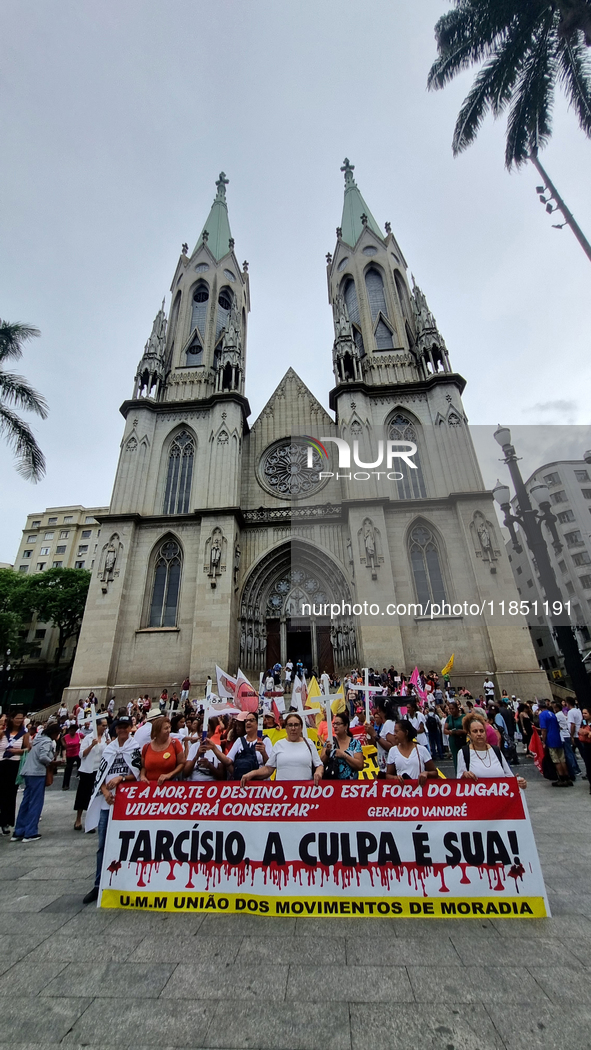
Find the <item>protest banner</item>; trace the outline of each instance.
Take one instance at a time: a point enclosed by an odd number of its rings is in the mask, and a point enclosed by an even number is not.
[[[179,782],[120,785],[109,821],[99,901],[101,907],[232,913],[242,911],[268,915],[409,917],[484,917],[538,918],[550,915],[544,883],[525,800],[513,777],[500,780],[410,782],[399,784],[385,780],[338,782],[253,782],[243,789],[239,783]]]

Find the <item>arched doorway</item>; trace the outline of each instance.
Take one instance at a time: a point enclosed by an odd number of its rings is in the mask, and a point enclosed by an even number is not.
[[[295,664],[300,659],[307,670],[321,673],[355,665],[357,654],[353,618],[346,608],[344,615],[331,619],[329,605],[352,605],[349,587],[342,571],[327,553],[301,540],[284,544],[268,553],[254,566],[245,582],[241,604],[240,631],[240,666],[254,672],[264,671],[278,661],[284,666],[290,657]]]

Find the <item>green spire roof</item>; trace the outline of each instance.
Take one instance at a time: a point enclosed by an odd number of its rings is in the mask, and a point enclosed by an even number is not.
[[[208,217],[200,234],[197,244],[198,246],[204,240],[217,262],[231,250],[230,241],[232,236],[230,230],[226,197],[226,186],[229,181],[222,171],[216,184],[217,192]]]
[[[353,248],[357,242],[366,224],[382,239],[382,234],[371,212],[361,194],[353,177],[354,167],[346,157],[341,168],[345,176],[345,189],[343,209],[341,224],[342,234],[342,240]],[[362,216],[366,221],[362,222]]]

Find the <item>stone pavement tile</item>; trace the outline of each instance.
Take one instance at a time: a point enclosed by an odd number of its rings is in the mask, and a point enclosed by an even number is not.
[[[54,899],[44,910],[42,914],[57,914],[66,913],[72,916],[83,909],[85,906],[80,896],[76,894],[62,894]]]
[[[528,941],[537,938],[548,940],[558,939],[566,942],[570,936],[580,940],[586,933],[589,938],[589,945],[591,949],[591,920],[583,914],[572,914],[543,919],[532,919],[523,922],[497,919],[494,924],[499,934],[503,939],[510,940],[514,938],[521,940],[525,937]]]
[[[210,936],[242,936],[265,937],[270,934],[277,936],[294,936],[296,925],[296,918],[280,917],[269,917],[250,915],[234,915],[228,916],[207,914],[199,934]]]
[[[12,1048],[17,1041],[44,1045],[60,1043],[76,1021],[86,1011],[90,1004],[90,999],[64,997],[60,998],[46,998],[39,996],[21,996],[13,998],[8,997],[2,1001],[2,1018],[1,1025],[2,1037]]]
[[[456,919],[410,919],[398,919],[395,924],[397,937],[403,939],[420,940],[424,938],[434,941],[440,937],[449,938],[453,933],[474,938],[482,937],[495,938],[497,933],[492,922],[487,919],[472,919],[468,920]]]
[[[543,990],[522,966],[511,969],[499,965],[495,967],[491,966],[483,966],[476,969],[459,966],[440,968],[431,966],[415,967],[408,967],[408,972],[416,999],[420,1003],[488,1003],[504,1002],[508,1004],[525,1003],[539,1000],[547,1003],[547,998]]]
[[[98,952],[102,961],[112,960],[122,962],[129,958],[137,944],[142,940],[140,936],[131,936],[127,939],[109,936],[109,933],[101,934],[98,942],[94,937],[83,934],[69,934],[65,936],[60,933],[45,940],[27,955],[27,962],[35,963],[47,960],[55,960],[57,964],[73,962],[89,962],[96,958]]]
[[[96,964],[75,962],[67,964],[66,968],[53,980],[49,980],[42,993],[43,996],[62,996],[65,992],[78,996],[137,1000],[146,998],[151,999],[158,996],[176,968],[176,964],[133,964],[128,961],[123,963],[103,962]],[[100,954],[100,941],[96,948]]]
[[[26,900],[19,903],[17,911],[19,916],[19,929],[30,938],[38,938],[39,942],[46,937],[54,933],[66,922],[68,917],[60,914],[46,914],[43,912],[28,912]],[[6,922],[1,925],[6,928]]]
[[[274,938],[268,934],[263,939],[254,936],[243,938],[237,957],[237,962],[259,961],[267,965],[299,963],[304,964],[346,964],[345,938],[294,937],[284,936]]]
[[[89,863],[81,865],[75,863],[69,864],[65,862],[63,866],[47,866],[32,868],[26,875],[27,880],[32,881],[43,881],[47,880],[68,881],[71,879],[91,879],[94,875],[94,867]],[[34,842],[30,845],[34,846]]]
[[[458,965],[460,961],[450,939],[441,937],[429,941],[424,939],[396,939],[390,942],[376,941],[372,944],[360,943],[354,938],[347,938],[347,965],[373,965],[437,965],[441,966]]]
[[[80,934],[91,936],[97,936],[105,932],[112,936],[120,934],[126,936],[130,930],[119,931],[114,929],[114,920],[117,913],[113,910],[98,909],[94,904],[90,904],[74,915],[70,917],[63,915],[64,922],[60,929],[60,933],[65,935]]]
[[[71,1044],[95,1047],[123,1048],[132,1047],[136,1050],[139,1042],[145,1047],[185,1046],[189,1047],[206,1046],[205,1037],[216,1008],[217,1003],[187,1000],[180,1010],[178,1002],[159,999],[128,1000],[123,1011],[120,1007],[120,1000],[115,1002],[102,998],[96,998],[73,1026],[61,1044],[70,1050]],[[42,1000],[56,1002],[61,1000]]]
[[[530,1007],[522,1006],[518,1012],[506,1009],[501,1005],[489,1005],[486,1009],[502,1038],[507,1050],[568,1050],[589,1050],[591,1026],[591,1007],[569,1004],[568,1009],[550,1004],[536,1004]]]
[[[329,917],[323,918],[311,917],[309,918],[297,918],[295,932],[296,936],[317,937],[315,936],[341,937],[358,936],[365,940],[370,939],[374,941],[378,938],[396,937],[396,928],[398,920],[394,919],[361,917],[357,918],[335,918]]]
[[[3,974],[22,959],[30,952],[46,939],[47,934],[30,934],[25,928],[21,934],[0,935],[0,974]]]
[[[276,965],[269,967],[267,963],[247,962],[221,964],[205,956],[199,961],[183,960],[161,993],[161,999],[177,999],[184,1000],[196,995],[200,1000],[221,999],[231,1003],[247,1000],[284,1001],[289,969],[287,965]]]
[[[241,1003],[239,1011],[228,1010],[227,1004],[219,1004],[203,1045],[216,1050],[227,1047],[243,1050],[250,1048],[263,1050],[350,1050],[349,1010],[345,1002],[324,1004],[318,1003],[305,1003],[297,1007],[292,1003]]]
[[[579,1004],[586,1003],[589,998],[589,972],[583,969],[575,970],[571,968],[556,966],[548,967],[543,964],[538,966],[535,961],[531,961],[526,965],[529,971],[552,1002],[559,1004],[574,1003]],[[591,1045],[591,1033],[588,1041]]]
[[[67,962],[60,960],[49,960],[31,961],[29,955],[11,967],[3,976],[0,986],[0,1018],[4,1001],[6,996],[30,996],[40,994],[49,981],[58,976],[65,969]],[[65,995],[70,990],[66,989]]]
[[[351,1022],[352,1050],[445,1050],[452,1047],[456,1050],[503,1050],[503,1044],[483,1005],[465,1005],[458,1007],[450,1003],[441,1005],[427,1004],[401,1004],[391,1011],[383,1010],[377,1011],[374,1005],[352,1004],[350,1008]]]
[[[591,968],[591,940],[569,936],[562,938],[562,942],[567,950],[573,953],[583,966],[587,968]]]
[[[218,939],[212,936],[205,938],[197,938],[171,932],[170,937],[167,930],[167,936],[151,934],[141,939],[129,957],[129,962],[177,962],[183,960],[189,963],[204,959],[209,961],[210,965],[222,967],[232,964],[236,957],[242,940],[241,936],[231,939],[227,936]]]
[[[287,987],[287,1000],[305,1003],[339,1001],[375,1003],[382,1002],[413,1002],[414,996],[406,968],[402,966],[365,966],[361,967],[333,965],[308,965],[296,964],[290,966]]]
[[[0,913],[17,911],[26,913],[27,915],[40,912],[53,902],[58,899],[59,894],[41,895],[33,895],[23,892],[22,888],[17,885],[12,885],[10,894],[0,886]]]
[[[561,964],[577,968],[582,965],[580,959],[558,939],[528,939],[524,929],[524,936],[518,940],[505,942],[501,950],[504,965],[511,966],[511,962],[521,965],[529,963],[533,958],[547,964]],[[452,935],[452,941],[463,965],[470,966],[494,966],[499,964],[500,951],[497,942],[475,944],[463,938]]]
[[[2,882],[7,881],[14,881],[27,875],[37,865],[30,862],[27,864],[25,859],[21,860],[16,858],[12,851],[11,854],[3,856],[0,852],[0,879]],[[12,846],[16,849],[18,845],[16,843]]]
[[[79,895],[81,900],[92,886],[92,879],[73,879],[65,885],[63,880],[49,880],[42,882],[38,880],[29,880],[26,876],[18,879],[14,884],[16,890],[17,887],[20,894],[38,895],[37,894],[60,896],[66,891],[72,895]]]
[[[199,931],[203,923],[204,916],[190,914],[148,913],[118,909],[98,909],[104,914],[113,916],[114,921],[112,933],[125,934],[129,932],[140,933],[144,936],[152,934],[172,936],[193,936]]]

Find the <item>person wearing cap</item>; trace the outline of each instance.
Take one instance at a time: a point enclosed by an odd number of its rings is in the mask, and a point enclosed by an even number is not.
[[[236,717],[236,722],[244,724],[245,731],[243,735],[238,737],[232,745],[226,756],[233,765],[228,772],[229,779],[241,779],[244,773],[261,766],[265,764],[271,752],[273,745],[269,737],[265,736],[259,741],[258,736],[258,722],[257,715],[251,712],[240,712]]]
[[[117,718],[116,729],[116,737],[105,749],[96,775],[94,789],[88,808],[85,826],[86,833],[98,827],[98,844],[94,887],[83,897],[83,903],[88,904],[98,899],[105,843],[110,808],[114,803],[118,784],[138,779],[141,766],[141,754],[135,739],[130,739],[131,719],[124,714]]]

